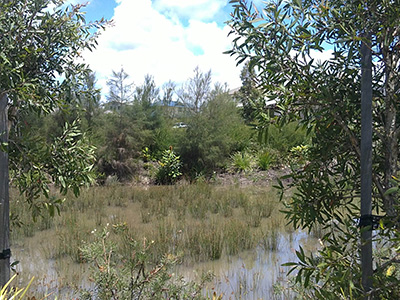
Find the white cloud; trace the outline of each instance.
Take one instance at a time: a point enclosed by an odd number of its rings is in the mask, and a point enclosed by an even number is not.
[[[311,50],[310,55],[314,60],[316,62],[323,62],[325,61],[333,58],[333,52],[335,52],[331,49],[327,49],[322,51]]]
[[[227,36],[229,30],[226,26],[222,27],[215,22],[207,22],[194,19],[189,19],[186,27],[182,25],[179,18],[171,18],[157,10],[150,0],[118,0],[119,5],[114,9],[114,18],[115,26],[107,29],[98,40],[99,44],[96,50],[84,54],[85,60],[97,74],[99,78],[99,83],[104,89],[106,80],[111,74],[113,70],[119,70],[122,66],[136,84],[141,84],[146,74],[154,75],[157,86],[171,80],[179,84],[184,82],[193,75],[193,70],[198,65],[202,71],[212,70],[214,81],[227,82],[232,89],[240,85],[240,68],[236,68],[234,59],[221,52],[230,48],[230,40]],[[200,0],[186,1],[171,0],[172,4],[192,2],[200,5],[212,3],[210,0]],[[170,2],[165,0],[159,0],[165,5]],[[189,9],[187,3],[180,6]],[[107,94],[107,89],[102,91]]]
[[[75,5],[79,3],[80,4],[88,2],[89,1],[83,2],[83,0],[66,0],[62,3],[61,8],[65,9],[65,8],[70,6],[71,5]],[[45,12],[49,12],[53,13],[56,9],[60,7],[60,6],[55,4],[55,3],[50,2],[48,6],[44,9]]]
[[[190,19],[205,20],[210,20],[214,18],[221,10],[226,4],[226,0],[154,0],[154,6],[157,10],[165,13],[170,16],[177,16],[186,18]]]

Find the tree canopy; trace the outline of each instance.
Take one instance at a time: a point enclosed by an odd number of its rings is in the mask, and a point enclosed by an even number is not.
[[[237,57],[238,63],[248,62],[250,70],[255,73],[261,90],[271,99],[276,99],[281,113],[275,118],[279,125],[295,119],[312,134],[313,138],[309,149],[307,162],[303,167],[295,169],[290,176],[296,191],[287,204],[287,218],[296,227],[312,229],[321,225],[326,231],[322,238],[323,247],[319,252],[319,258],[305,255],[303,251],[299,251],[299,270],[297,278],[314,298],[335,299],[344,295],[360,298],[365,296],[360,282],[358,237],[355,219],[359,219],[360,176],[361,92],[361,45],[366,45],[372,50],[373,74],[372,80],[373,102],[372,108],[373,124],[373,160],[372,171],[373,189],[372,196],[374,213],[383,216],[377,236],[378,245],[386,246],[375,250],[374,288],[368,294],[377,297],[399,297],[398,276],[387,277],[388,268],[397,268],[398,256],[389,249],[398,246],[398,198],[399,144],[400,125],[398,116],[399,64],[399,37],[400,1],[313,1],[309,0],[277,1],[266,2],[262,10],[242,0],[231,0],[235,10],[229,23],[235,38],[233,49],[227,52]],[[313,59],[319,53],[324,53],[324,60]],[[339,278],[346,278],[346,282],[341,282]]]
[[[83,5],[65,6],[61,0],[11,0],[0,2],[0,114],[7,123],[6,128],[0,128],[1,146],[1,166],[0,199],[3,208],[1,219],[2,224],[0,250],[5,258],[1,259],[0,272],[0,284],[4,285],[9,276],[8,211],[8,165],[10,170],[11,180],[26,196],[31,205],[34,218],[39,215],[41,208],[48,208],[53,215],[61,200],[49,196],[50,190],[49,186],[53,183],[60,187],[60,191],[64,194],[70,189],[78,196],[80,185],[91,182],[91,171],[94,161],[93,148],[85,142],[85,137],[79,130],[77,123],[66,124],[63,133],[50,143],[43,137],[37,135],[31,129],[25,118],[28,113],[34,112],[38,117],[44,114],[48,114],[74,106],[77,98],[71,96],[73,91],[83,87],[85,77],[88,73],[88,68],[82,61],[81,53],[85,50],[92,50],[96,45],[97,29],[103,28],[107,24],[103,20],[92,23],[86,23],[81,9]],[[39,194],[46,196],[46,200],[38,201]]]
[[[107,99],[110,102],[116,102],[119,106],[132,100],[133,94],[133,83],[128,83],[129,75],[125,72],[123,68],[119,71],[112,71],[112,76],[107,82],[107,86],[108,84],[110,90]]]
[[[178,96],[180,101],[184,103],[187,109],[193,113],[197,113],[201,111],[201,106],[208,101],[210,96],[212,79],[211,76],[211,70],[205,73],[202,72],[198,66],[194,70],[194,74],[178,92]]]

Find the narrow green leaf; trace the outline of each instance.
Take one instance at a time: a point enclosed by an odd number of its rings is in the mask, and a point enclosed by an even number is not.
[[[399,187],[398,186],[396,187],[392,187],[385,191],[387,192],[384,193],[385,197],[386,195],[390,195],[394,193],[397,193],[399,191]]]

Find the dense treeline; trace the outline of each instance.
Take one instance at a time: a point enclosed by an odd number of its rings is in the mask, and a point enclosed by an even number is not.
[[[49,141],[60,134],[65,123],[79,120],[80,129],[88,135],[92,144],[96,146],[96,166],[99,182],[103,182],[108,179],[126,182],[144,175],[155,182],[171,184],[172,180],[158,180],[157,175],[167,152],[176,159],[177,174],[166,174],[165,176],[183,175],[190,180],[200,177],[206,178],[215,172],[238,171],[245,171],[255,168],[267,169],[286,162],[291,149],[295,146],[307,143],[304,133],[293,124],[284,128],[268,128],[268,138],[261,143],[256,129],[259,122],[255,112],[249,114],[250,102],[245,91],[257,88],[248,85],[250,78],[244,75],[242,88],[235,94],[230,93],[227,87],[221,84],[212,85],[211,71],[204,73],[197,67],[192,77],[178,89],[172,81],[161,87],[157,87],[152,76],[147,75],[141,85],[135,85],[129,79],[129,75],[122,69],[114,72],[107,82],[109,90],[105,101],[101,101],[100,91],[95,88],[96,79],[94,74],[89,74],[81,89],[68,92],[66,101],[77,103],[72,110],[58,110],[49,115],[41,116],[33,112],[24,116],[24,126],[34,127],[38,137]],[[262,99],[260,93],[252,92],[259,95],[258,104]]]

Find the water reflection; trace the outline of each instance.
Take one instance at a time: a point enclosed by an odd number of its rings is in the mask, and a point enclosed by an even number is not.
[[[204,292],[207,295],[211,295],[215,291],[218,295],[222,294],[224,299],[246,299],[250,300],[267,299],[290,299],[293,295],[288,288],[288,280],[286,275],[289,270],[288,266],[283,268],[282,264],[291,261],[298,261],[294,250],[298,250],[300,245],[306,250],[312,250],[317,248],[317,240],[307,235],[305,232],[299,231],[291,233],[283,233],[277,236],[278,240],[276,250],[268,251],[261,247],[254,250],[245,252],[235,257],[226,257],[217,261],[202,263],[195,267],[195,271],[186,270],[184,273],[190,278],[194,278],[196,274],[199,274],[204,271],[211,270],[216,276],[214,282],[208,286]]]
[[[54,256],[54,251],[51,240],[56,238],[54,230],[47,230],[36,233],[35,237],[25,238],[23,242],[12,245],[12,261],[19,261],[14,270],[18,273],[18,285],[22,287],[27,285],[31,278],[36,277],[27,294],[37,298],[49,295],[48,299],[71,299],[80,295],[78,291],[81,288],[86,288],[90,286],[88,265],[75,263],[70,257],[59,257],[55,259],[48,258]]]
[[[260,246],[253,250],[244,252],[239,255],[229,257],[225,256],[216,261],[202,263],[188,267],[181,267],[176,271],[189,279],[195,279],[202,271],[211,271],[216,275],[215,280],[206,287],[203,294],[211,296],[215,290],[218,295],[222,294],[224,299],[246,299],[250,300],[267,299],[293,299],[293,294],[287,290],[288,284],[286,276],[289,268],[280,266],[285,262],[296,261],[295,250],[299,249],[299,244],[306,250],[312,250],[317,248],[317,240],[309,236],[304,232],[298,231],[292,233],[282,232],[276,236],[277,240],[276,250],[268,251]],[[16,268],[21,275],[19,284],[24,285],[35,275],[36,279],[30,291],[35,295],[44,295],[51,294],[50,300],[57,295],[59,299],[70,299],[80,295],[75,291],[81,288],[88,288],[91,284],[89,277],[88,266],[84,264],[77,264],[67,257],[55,260],[45,258],[51,256],[51,246],[44,242],[52,231],[40,233],[33,238],[29,238],[24,241],[24,245],[14,245],[13,258],[22,261]],[[38,244],[39,238],[43,238],[43,242]]]

